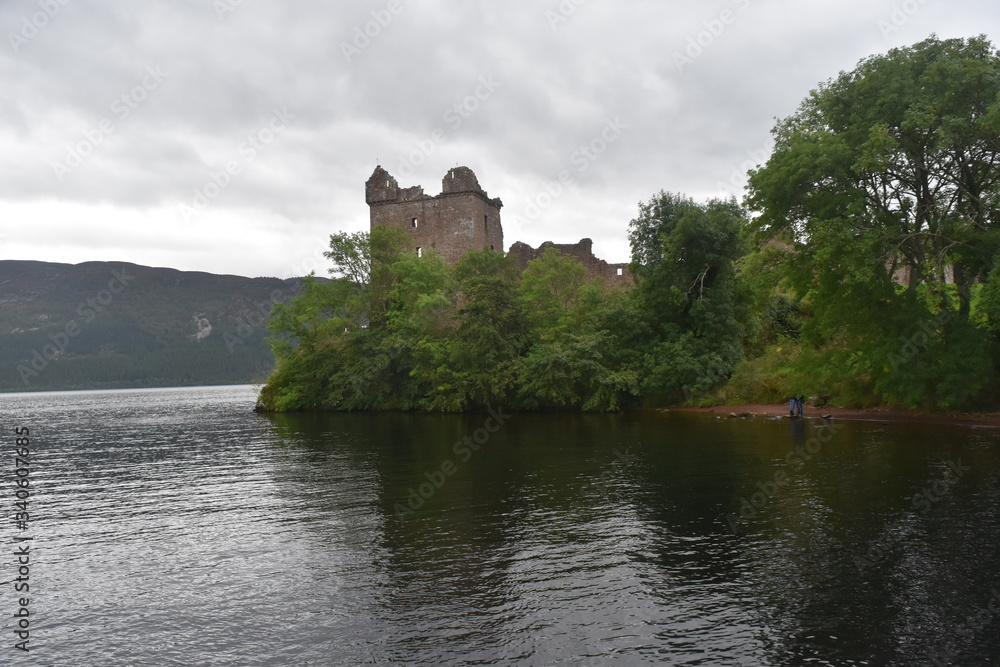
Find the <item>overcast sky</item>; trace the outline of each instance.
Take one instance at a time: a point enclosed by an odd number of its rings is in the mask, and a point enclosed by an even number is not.
[[[505,243],[573,242],[591,236],[597,256],[616,262],[628,260],[627,227],[639,205],[661,189],[702,199],[742,194],[746,169],[767,159],[775,119],[791,114],[810,90],[870,55],[915,43],[935,33],[942,38],[985,34],[1000,45],[1000,12],[994,0],[714,0],[709,2],[578,0],[381,0],[346,2],[239,0],[0,0],[0,258],[71,262],[107,260],[240,275],[289,277],[328,267],[320,255],[331,232],[368,230],[364,183],[379,162],[405,187],[419,185],[435,196],[448,168],[470,166],[491,197],[501,197]]]

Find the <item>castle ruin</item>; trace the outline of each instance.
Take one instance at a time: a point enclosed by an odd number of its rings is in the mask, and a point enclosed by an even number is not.
[[[563,254],[577,259],[587,270],[590,278],[598,277],[603,279],[608,287],[631,286],[634,282],[627,263],[617,264],[612,264],[598,258],[593,254],[592,247],[593,241],[589,238],[585,238],[574,244],[558,244],[547,241],[542,243],[538,248],[534,248],[522,242],[518,241],[511,245],[508,254],[514,256],[522,270],[527,267],[528,262],[541,256],[547,248],[551,247]]]
[[[396,179],[378,165],[366,183],[366,201],[370,208],[371,229],[378,225],[401,227],[409,232],[417,254],[433,248],[442,258],[451,263],[457,262],[467,251],[489,249],[503,252],[503,234],[500,218],[501,200],[497,198],[490,199],[485,191],[481,188],[473,171],[466,167],[455,167],[446,174],[442,182],[442,193],[433,197],[425,194],[421,186],[400,189]]]
[[[500,210],[503,204],[499,198],[489,198],[472,170],[463,166],[450,169],[443,179],[441,194],[434,196],[426,195],[420,185],[401,189],[395,178],[379,165],[374,170],[365,187],[366,201],[370,208],[371,229],[378,225],[394,226],[407,230],[417,255],[431,249],[448,262],[455,263],[468,251],[488,249],[500,252],[504,251]],[[611,287],[632,285],[633,280],[626,264],[610,264],[593,256],[591,239],[586,238],[575,244],[555,244],[547,241],[536,249],[521,242],[514,243],[509,250],[523,270],[531,260],[540,256],[546,248],[551,247],[580,261],[587,269],[591,277],[600,277]]]

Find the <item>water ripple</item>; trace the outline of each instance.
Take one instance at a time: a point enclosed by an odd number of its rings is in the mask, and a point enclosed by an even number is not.
[[[724,517],[781,467],[796,435],[781,423],[696,424],[665,416],[518,415],[466,462],[451,446],[482,425],[479,416],[355,415],[265,417],[252,413],[251,387],[4,395],[4,423],[32,426],[32,645],[31,664],[114,665],[346,665],[373,664],[677,665],[914,664],[937,649],[970,661],[1000,652],[995,624],[961,647],[953,640],[967,618],[987,607],[990,587],[1000,585],[994,550],[1000,530],[1000,480],[996,434],[977,431],[928,432],[924,441],[904,429],[898,448],[891,430],[862,425],[846,429],[748,524],[745,535],[729,534]],[[923,514],[912,511],[910,497],[942,476],[949,458],[963,456],[972,471]],[[0,572],[8,608],[16,569],[9,557]],[[881,545],[885,554],[860,572],[855,562]],[[415,489],[424,489],[419,508],[400,514]],[[434,477],[446,460],[455,465],[454,475]],[[10,612],[2,608],[5,633],[13,630]]]

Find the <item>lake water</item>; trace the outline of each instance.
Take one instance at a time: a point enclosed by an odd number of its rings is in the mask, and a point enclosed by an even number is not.
[[[291,665],[434,664],[615,665],[985,665],[1000,662],[1000,435],[995,429],[854,422],[719,420],[703,415],[648,412],[619,415],[537,414],[414,415],[408,414],[256,415],[252,387],[0,395],[0,486],[5,513],[0,577],[1,665]],[[30,428],[29,519],[23,530],[15,526],[15,427]],[[30,544],[29,653],[14,649],[19,609],[17,549]]]

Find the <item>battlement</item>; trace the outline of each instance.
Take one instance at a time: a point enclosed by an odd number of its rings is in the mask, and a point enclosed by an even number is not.
[[[501,199],[488,197],[471,168],[460,166],[450,169],[442,180],[442,192],[435,196],[428,196],[420,185],[400,189],[396,180],[382,166],[377,166],[365,185],[366,201],[370,208],[370,226],[387,225],[402,228],[408,232],[415,251],[419,254],[432,249],[448,262],[454,263],[470,250],[488,249],[503,253],[503,232],[500,217]],[[585,238],[575,244],[543,243],[536,249],[521,242],[514,243],[509,250],[523,270],[531,260],[540,256],[546,248],[551,247],[580,261],[592,277],[601,277],[609,287],[629,287],[634,281],[627,264],[611,264],[594,256],[591,239]]]
[[[387,201],[396,201],[399,197],[399,189],[397,181],[385,170],[378,165],[366,183],[366,201],[369,205]]]
[[[442,193],[455,193],[472,192],[481,193],[485,198],[486,194],[482,189],[477,178],[472,170],[466,167],[455,167],[446,174],[442,181]]]
[[[503,252],[503,233],[500,218],[502,203],[499,198],[490,199],[480,185],[474,172],[467,167],[454,167],[443,177],[441,194],[433,197],[425,194],[421,185],[400,189],[397,182],[382,166],[377,166],[366,183],[365,192],[370,211],[371,229],[378,225],[388,225],[403,228],[410,234],[415,250],[419,253],[432,249],[449,262],[455,262],[468,251],[488,249]]]

